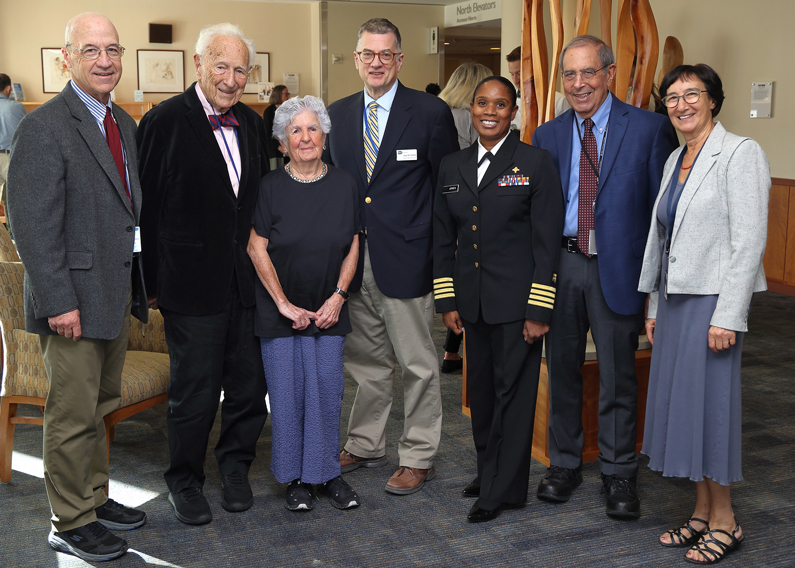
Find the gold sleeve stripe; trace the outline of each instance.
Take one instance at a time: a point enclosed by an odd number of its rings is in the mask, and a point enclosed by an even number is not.
[[[445,293],[447,294],[443,294],[435,295],[435,300],[438,300],[448,298],[455,298],[455,294],[453,293]]]
[[[434,292],[437,293],[448,291],[453,292],[454,288],[452,284],[447,284],[445,285],[438,285],[434,287]]]
[[[553,305],[552,304],[539,302],[532,300],[528,300],[528,304],[531,305],[539,306],[544,308],[553,309]]]
[[[537,300],[537,301],[549,304],[550,306],[554,305],[554,299],[550,299],[542,296],[539,296],[532,294],[529,296],[529,300]]]
[[[437,278],[433,280],[434,284],[445,282],[452,282],[454,278],[450,277],[440,277],[442,278]]]
[[[537,288],[539,289],[548,291],[554,293],[556,292],[556,288],[536,283],[533,283],[532,286],[533,289]]]
[[[454,286],[453,282],[451,281],[452,282],[435,283],[434,285],[434,289],[449,288],[453,288]]]
[[[555,298],[555,294],[553,293],[540,290],[536,289],[532,289],[531,296],[532,298],[532,294],[534,294],[547,297],[554,299]]]

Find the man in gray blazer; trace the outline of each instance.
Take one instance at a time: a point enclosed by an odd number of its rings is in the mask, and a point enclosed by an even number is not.
[[[134,529],[146,523],[146,514],[107,499],[104,489],[108,481],[107,445],[103,416],[118,408],[131,313],[146,322],[148,310],[140,266],[137,227],[142,198],[136,164],[135,121],[110,101],[110,93],[121,77],[123,50],[114,25],[102,15],[83,12],[66,25],[64,58],[73,78],[60,94],[21,121],[12,141],[9,175],[9,210],[25,272],[24,293],[26,331],[40,335],[41,350],[50,384],[44,415],[43,455],[45,484],[52,513],[52,528],[48,540],[52,547],[90,561],[108,560],[126,553],[127,542],[108,531]]]

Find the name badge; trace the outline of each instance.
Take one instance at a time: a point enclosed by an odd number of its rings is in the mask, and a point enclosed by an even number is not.
[[[457,184],[455,185],[449,185],[443,186],[443,190],[442,193],[444,194],[448,194],[455,193],[459,192],[459,185]]]
[[[397,161],[417,161],[417,149],[405,149],[403,150],[397,150],[396,153]]]
[[[140,227],[136,225],[134,233],[134,244],[133,253],[140,253],[142,249],[141,244]]]

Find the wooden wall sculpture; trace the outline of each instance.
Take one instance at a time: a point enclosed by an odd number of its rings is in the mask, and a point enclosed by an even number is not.
[[[553,52],[550,66],[543,22],[544,0],[524,0],[521,69],[522,140],[530,144],[535,128],[554,117],[555,93],[559,70],[559,60],[563,45],[563,26],[560,0],[549,0]],[[617,24],[615,48],[617,71],[611,91],[622,100],[642,108],[648,108],[654,81],[659,52],[659,41],[656,23],[649,0],[619,0],[617,8]],[[683,61],[681,43],[670,35],[666,40],[663,55],[663,65],[657,78],[658,84],[665,73]],[[591,0],[577,0],[574,28],[577,36],[588,33],[591,15]],[[600,24],[602,38],[609,46],[613,46],[611,34],[612,0],[600,0]]]

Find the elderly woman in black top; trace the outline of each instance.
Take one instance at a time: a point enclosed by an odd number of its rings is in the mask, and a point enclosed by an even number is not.
[[[354,274],[358,258],[358,212],[356,183],[348,174],[322,162],[321,156],[331,124],[322,100],[311,96],[285,101],[274,114],[274,132],[290,157],[290,163],[263,178],[248,248],[261,282],[257,289],[257,317],[255,332],[260,338],[263,363],[269,389],[272,425],[272,470],[279,483],[287,483],[286,507],[290,510],[311,510],[316,500],[313,484],[338,508],[345,509],[359,505],[359,496],[341,477],[338,457],[340,408],[344,389],[343,350],[346,335],[351,329],[346,306],[347,288]]]

